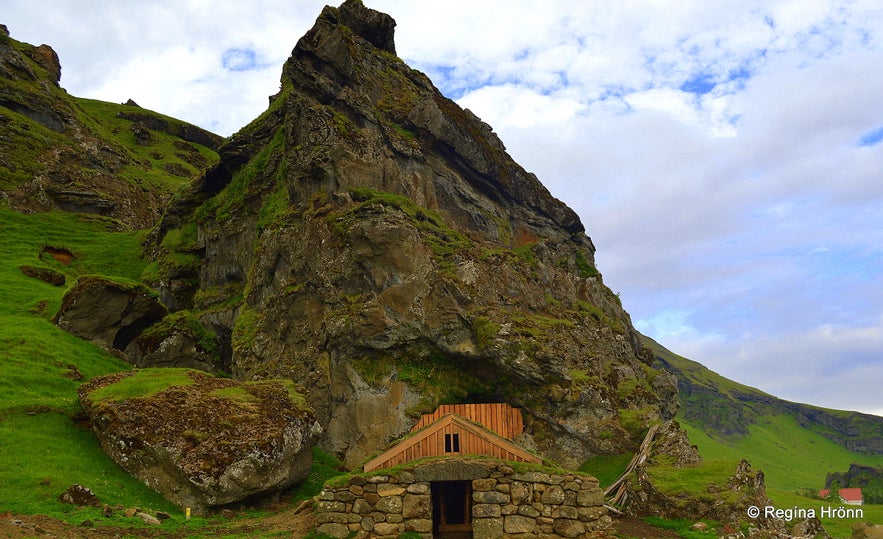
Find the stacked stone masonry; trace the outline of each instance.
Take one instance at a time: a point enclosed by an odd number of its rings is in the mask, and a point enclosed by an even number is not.
[[[592,538],[611,536],[611,520],[604,505],[603,493],[596,479],[586,476],[535,471],[517,472],[509,464],[499,461],[451,459],[397,470],[386,474],[353,476],[346,485],[323,489],[317,507],[318,532],[340,539],[354,533],[356,537],[395,537],[405,532],[417,532],[427,539],[433,537],[433,517],[432,488],[436,481],[471,481],[471,513],[472,535],[475,539],[507,538],[522,539],[545,537]]]

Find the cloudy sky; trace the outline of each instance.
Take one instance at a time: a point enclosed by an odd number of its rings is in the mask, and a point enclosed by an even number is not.
[[[410,65],[427,73],[441,90],[493,126],[513,156],[579,214],[598,249],[597,262],[607,284],[620,295],[636,326],[674,351],[702,363],[725,376],[790,400],[883,415],[883,134],[883,9],[877,0],[835,1],[673,1],[365,0],[368,6],[391,14],[397,21],[396,50]],[[235,132],[265,109],[268,96],[278,91],[281,66],[325,2],[308,0],[264,0],[258,9],[234,0],[77,1],[4,0],[0,20],[17,40],[53,45],[62,60],[62,86],[74,95],[124,103],[129,97],[145,107],[187,120],[224,135]]]

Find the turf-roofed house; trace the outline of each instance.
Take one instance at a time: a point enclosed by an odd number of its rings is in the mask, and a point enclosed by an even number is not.
[[[552,536],[571,537],[594,537],[611,527],[597,479],[559,470],[515,442],[524,427],[521,410],[502,403],[441,405],[434,413],[423,415],[408,435],[365,463],[362,473],[325,485],[318,508],[319,532],[336,537],[356,536],[393,537],[406,532],[415,532],[426,538],[486,538]]]

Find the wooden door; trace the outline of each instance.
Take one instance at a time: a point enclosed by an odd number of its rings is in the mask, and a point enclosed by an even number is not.
[[[431,490],[433,506],[433,519],[435,536],[439,538],[472,538],[472,494],[471,481],[442,481],[431,483]]]

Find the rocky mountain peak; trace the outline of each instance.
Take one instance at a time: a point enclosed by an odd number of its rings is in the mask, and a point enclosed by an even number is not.
[[[30,46],[24,47],[24,52],[17,50],[15,43],[10,37],[9,29],[4,25],[0,24],[0,76],[10,80],[36,81],[47,80],[57,86],[61,76],[61,66],[57,53],[48,45],[44,44],[37,47]],[[40,68],[45,71],[45,75],[34,69],[33,62]]]
[[[394,152],[414,163],[426,164],[433,159],[450,169],[450,173],[416,174],[410,171],[399,171],[386,177],[384,190],[391,190],[453,217],[464,227],[496,240],[496,224],[478,208],[497,208],[515,219],[518,227],[530,228],[545,221],[547,231],[564,229],[567,233],[582,233],[584,228],[577,215],[549,193],[534,175],[527,172],[506,153],[504,145],[488,125],[441,94],[424,74],[410,68],[394,55],[393,30],[396,22],[387,15],[365,8],[360,1],[349,1],[337,8],[326,8],[313,27],[298,43],[283,69],[282,88],[289,86],[315,103],[335,111],[333,118],[337,130],[356,141],[367,128],[383,138],[383,153]],[[326,180],[352,183],[351,174],[341,174],[331,166],[312,160]],[[362,161],[376,161],[379,156],[376,150],[373,155],[359,155]],[[450,180],[458,175],[466,185],[452,186]],[[535,215],[524,215],[523,208],[529,208]]]
[[[371,43],[374,47],[392,54],[396,54],[394,39],[394,30],[396,23],[392,17],[384,13],[365,7],[361,0],[347,0],[337,9],[337,16],[342,24],[348,27],[357,35]],[[333,9],[326,8],[322,15],[334,18]]]
[[[527,421],[523,444],[567,465],[577,465],[589,455],[633,449],[648,423],[674,417],[676,390],[671,376],[655,371],[617,297],[605,286],[594,264],[594,247],[577,215],[513,160],[490,126],[440,93],[427,77],[394,55],[393,19],[351,0],[336,8],[326,8],[283,65],[280,90],[264,113],[219,147],[220,161],[169,208],[151,243],[166,274],[155,283],[170,310],[191,310],[219,339],[220,362],[242,379],[288,377],[304,385],[325,434],[320,444],[354,465],[409,429],[416,417],[440,403],[503,401],[523,408]]]

